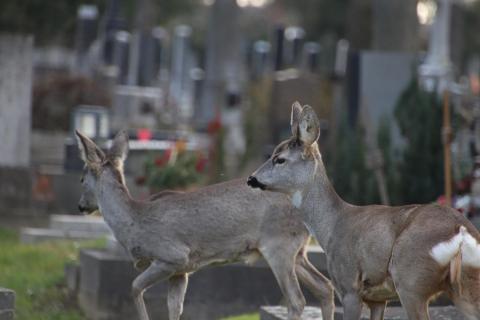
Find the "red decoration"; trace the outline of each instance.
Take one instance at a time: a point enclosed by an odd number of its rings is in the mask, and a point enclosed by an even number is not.
[[[222,127],[222,124],[219,116],[216,117],[216,118],[211,121],[208,125],[207,130],[209,134],[214,134],[218,132]]]
[[[149,129],[143,128],[145,129],[138,129],[137,132],[137,136],[138,140],[142,141],[146,141],[151,140],[151,139],[153,135],[150,129]]]

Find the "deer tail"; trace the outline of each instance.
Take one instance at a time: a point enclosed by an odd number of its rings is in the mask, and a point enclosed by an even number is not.
[[[452,260],[450,262],[450,283],[459,291],[460,295],[462,290],[461,284],[462,266],[462,250],[459,250]]]

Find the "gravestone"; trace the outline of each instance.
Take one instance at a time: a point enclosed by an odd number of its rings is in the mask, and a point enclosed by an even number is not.
[[[248,266],[241,264],[232,264],[224,266],[211,266],[203,268],[191,275],[185,299],[183,320],[211,320],[239,314],[257,312],[261,305],[272,303],[280,303],[283,298],[271,270],[264,261],[260,260],[252,266]],[[77,274],[79,271],[78,298],[81,308],[88,318],[94,320],[133,320],[137,319],[131,294],[131,285],[134,278],[137,274],[130,259],[122,250],[86,249],[81,251],[79,270],[69,266],[69,274],[68,278],[74,291]],[[145,292],[144,296],[146,301],[147,308],[152,319],[168,320],[166,303],[167,287],[167,282],[160,282]],[[315,247],[308,252],[310,260],[320,271],[325,273],[325,257],[321,248]],[[303,290],[308,303],[316,303],[316,299],[306,290]]]
[[[202,101],[194,110],[194,120],[198,128],[205,128],[216,116],[220,115],[226,105],[226,97],[228,93],[233,91],[242,92],[241,87],[246,76],[243,64],[242,47],[241,49],[242,34],[239,27],[240,20],[239,18],[240,10],[235,0],[226,0],[222,1],[216,1],[210,6],[209,23],[206,43],[205,74],[204,87]]]
[[[307,104],[313,107],[321,119],[325,119],[329,113],[329,109],[324,109],[325,105],[321,103],[321,79],[317,74],[309,73],[303,73],[297,69],[288,69],[275,72],[271,95],[271,99],[268,112],[270,135],[268,142],[274,145],[278,142],[290,136],[290,110],[293,102],[299,100],[302,104]]]
[[[174,107],[176,122],[178,124],[185,124],[190,120],[193,110],[193,89],[192,80],[189,73],[194,66],[194,59],[191,47],[192,27],[185,25],[180,25],[175,28],[172,47],[171,70],[171,75],[169,91],[169,104]]]
[[[372,4],[373,25],[372,26],[372,46],[374,50],[410,52],[414,52],[418,49],[420,41],[418,32],[419,26],[417,14],[417,0],[374,0]]]
[[[2,138],[2,142],[0,146],[0,166],[4,167],[6,166],[27,168],[30,164],[30,143],[31,121],[31,107],[33,44],[33,38],[30,36],[17,36],[4,34],[0,36],[0,135]]]
[[[113,63],[117,70],[117,84],[127,84],[128,78],[128,64],[130,40],[130,34],[126,31],[118,31],[115,35],[113,49]]]
[[[361,108],[368,109],[369,124],[371,127],[373,136],[376,137],[380,122],[386,119],[390,120],[392,125],[392,143],[394,147],[401,143],[401,138],[399,130],[394,120],[394,109],[399,98],[412,79],[414,67],[417,61],[417,56],[409,53],[395,52],[365,51],[361,51],[351,55],[349,63],[347,92],[348,98],[348,116],[350,125],[355,125],[359,120],[363,112]]]
[[[111,232],[102,217],[96,216],[76,215],[50,215],[50,219],[48,228],[22,228],[20,234],[20,241],[23,243],[28,243],[35,244],[43,241],[66,240],[87,240],[104,238],[112,235]]]
[[[15,316],[15,292],[12,290],[0,287],[0,320],[13,320]]]
[[[97,35],[98,9],[95,5],[82,5],[78,8],[77,15],[77,20],[75,40],[76,68],[80,73],[88,74],[90,66],[87,57],[90,46],[94,41]]]
[[[449,84],[452,80],[453,74],[453,66],[450,59],[450,39],[451,17],[451,10],[452,0],[440,0],[439,4],[429,39],[429,48],[424,62],[418,69],[420,80],[423,87],[430,91],[442,92]]]
[[[17,209],[24,210],[29,206],[31,197],[31,181],[29,169],[30,161],[31,107],[32,73],[33,49],[33,38],[29,36],[23,36],[4,34],[0,34],[0,135],[2,139],[0,146],[0,206],[1,214],[6,210],[12,211]]]
[[[430,320],[465,320],[465,319],[454,306],[436,306],[429,308]],[[287,320],[287,308],[280,306],[265,306],[260,309],[260,320]],[[408,320],[405,310],[401,307],[387,307],[385,312],[384,319],[387,320]],[[316,307],[308,307],[307,305],[302,315],[302,320],[322,320],[321,310]],[[334,316],[334,320],[343,320],[343,308],[336,308]],[[360,320],[369,320],[369,311],[364,308]]]
[[[163,107],[165,104],[165,96],[162,88],[151,87],[129,86],[117,86],[114,90],[113,102],[111,114],[111,128],[113,132],[126,128],[146,128],[155,129],[159,120],[162,116]]]

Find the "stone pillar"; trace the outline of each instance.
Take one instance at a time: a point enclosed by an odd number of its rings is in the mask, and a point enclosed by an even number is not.
[[[31,123],[31,98],[32,82],[33,38],[30,36],[17,36],[4,34],[0,36],[0,135],[2,142],[0,145],[0,167],[16,167],[27,168],[30,164],[30,145]]]
[[[87,60],[87,56],[90,46],[96,38],[97,34],[98,8],[94,5],[81,5],[78,10],[77,15],[77,21],[75,41],[75,46],[76,64],[75,66],[77,71],[84,74],[88,74],[89,70],[89,61]]]

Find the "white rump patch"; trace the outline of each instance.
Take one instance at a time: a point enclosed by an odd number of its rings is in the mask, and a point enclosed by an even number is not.
[[[292,201],[292,205],[296,208],[300,208],[301,204],[302,206],[303,197],[302,193],[299,191],[295,191],[293,195],[291,201]]]
[[[462,265],[480,268],[480,245],[475,238],[470,235],[464,226],[461,226],[458,234],[457,234],[449,240],[439,243],[433,247],[430,253],[434,260],[438,262],[440,265],[445,266],[450,263],[450,262],[461,249],[462,257]]]

